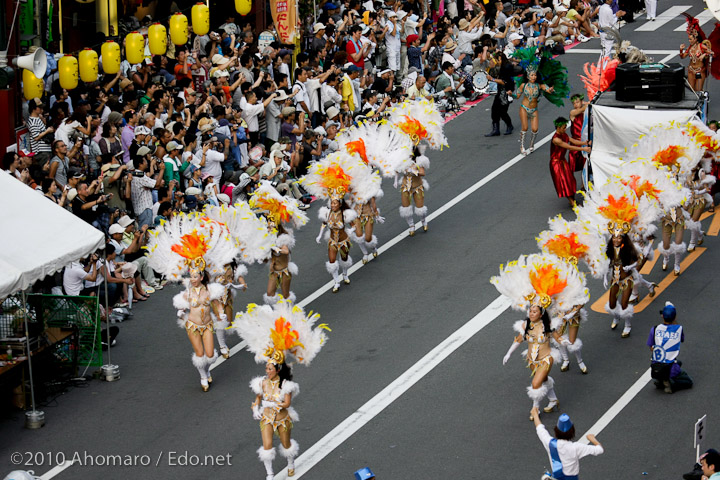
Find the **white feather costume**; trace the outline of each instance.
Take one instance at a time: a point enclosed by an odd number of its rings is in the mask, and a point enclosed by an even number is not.
[[[240,202],[230,206],[224,205],[220,207],[209,205],[202,211],[205,216],[227,229],[236,249],[236,258],[238,262],[249,264],[256,262],[260,263],[265,261],[270,257],[272,245],[276,242],[277,234],[268,231],[267,220],[261,216],[257,216],[246,202]]]
[[[627,162],[636,160],[653,162],[660,168],[666,169],[683,177],[689,175],[705,154],[705,150],[691,136],[685,133],[688,128],[688,124],[670,122],[670,123],[658,125],[650,129],[647,135],[641,136],[636,143],[627,149],[627,155],[620,158]]]
[[[410,137],[414,143],[425,142],[433,149],[441,149],[448,145],[446,137],[444,133],[444,121],[441,114],[436,107],[432,100],[422,99],[418,100],[407,100],[394,108],[390,109],[390,123],[397,128]]]
[[[405,171],[410,165],[413,146],[413,142],[408,136],[385,121],[375,122],[365,122],[341,131],[337,139],[341,150],[351,153],[355,153],[372,166],[380,169],[382,175],[388,178],[392,178],[399,172]]]
[[[343,151],[339,151],[331,154],[309,166],[307,174],[299,180],[310,194],[328,200],[337,194],[340,188],[340,194],[349,193],[352,197],[354,202],[362,204],[367,203],[372,198],[381,195],[381,178],[379,174],[361,160],[359,156],[350,154]]]
[[[306,224],[308,220],[307,215],[299,207],[298,201],[296,199],[281,195],[272,185],[269,181],[263,180],[257,189],[253,192],[248,205],[254,210],[269,216],[276,224],[281,223],[288,228],[298,228]]]

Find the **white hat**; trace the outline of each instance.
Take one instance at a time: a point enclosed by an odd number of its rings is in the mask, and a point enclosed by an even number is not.
[[[332,106],[326,109],[326,114],[328,118],[328,119],[332,119],[338,115],[339,115],[339,111],[336,106]]]
[[[313,32],[316,33],[317,33],[322,30],[326,30],[326,26],[322,23],[316,23],[313,28]]]
[[[407,16],[407,12],[401,10],[397,12],[397,15],[398,19],[402,20],[403,19]]]
[[[135,136],[144,135],[150,135],[151,133],[150,129],[144,126],[140,125],[134,128],[134,134]]]
[[[67,196],[67,200],[68,202],[72,202],[76,197],[77,196],[77,192],[76,188],[72,188],[68,191]]]
[[[225,70],[216,70],[213,75],[215,77],[213,78],[229,77],[229,73]]]
[[[120,234],[124,233],[124,228],[120,225],[116,223],[109,227],[109,234],[111,235],[120,233]]]
[[[217,199],[221,201],[221,202],[225,204],[229,204],[230,202],[230,198],[227,194],[221,193],[217,195]]]
[[[397,17],[398,16],[395,12],[391,10],[391,11],[387,13],[387,18]]]
[[[195,187],[190,187],[186,189],[185,194],[188,195],[197,195],[201,194],[201,190],[199,188]]]
[[[522,40],[523,38],[523,36],[517,33],[514,33],[510,35],[509,40],[511,41],[518,40]]]
[[[123,215],[117,222],[124,230],[126,228],[133,223],[133,220],[127,215]]]
[[[562,5],[560,5],[556,7],[556,11],[557,13],[568,12],[568,8]]]
[[[128,262],[123,265],[121,269],[121,274],[122,278],[130,278],[134,277],[138,267],[134,263]]]
[[[326,130],[321,126],[319,126],[315,128],[314,131],[317,135],[326,136],[327,134]]]
[[[212,64],[217,64],[224,63],[225,57],[221,54],[218,53],[218,54],[213,55],[212,60],[211,58]]]

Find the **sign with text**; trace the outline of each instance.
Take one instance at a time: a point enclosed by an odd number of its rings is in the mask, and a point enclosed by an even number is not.
[[[270,6],[275,28],[278,33],[280,42],[286,44],[294,44],[297,33],[297,13],[296,0],[270,0]]]

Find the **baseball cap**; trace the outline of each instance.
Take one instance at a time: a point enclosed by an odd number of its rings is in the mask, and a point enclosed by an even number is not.
[[[229,204],[231,200],[230,201],[230,197],[226,194],[224,193],[220,193],[217,195],[217,199],[221,202],[225,204]]]
[[[326,10],[334,10],[339,8],[338,6],[331,2],[329,2],[325,4],[324,7]]]
[[[330,120],[331,121],[327,121],[325,125],[326,130],[334,126],[338,128],[340,127],[340,123]]]
[[[397,15],[394,10],[393,12],[391,9],[391,11],[387,13],[387,18],[397,17]]]
[[[319,126],[315,128],[314,131],[317,135],[326,136],[327,134],[326,129],[321,126]]]
[[[24,149],[20,149],[20,156],[23,157],[31,157],[35,155],[35,153],[28,151],[30,150]]]
[[[249,166],[245,171],[249,176],[251,176],[255,175],[258,171],[258,169],[257,168],[253,166]]]
[[[359,72],[363,70],[359,67],[353,64],[352,64],[347,67],[346,66],[346,71],[350,73],[353,72]]]
[[[523,36],[517,33],[514,33],[510,35],[509,40],[511,41],[518,40],[522,40]]]
[[[111,235],[116,234],[120,234],[124,233],[124,228],[120,225],[116,223],[109,227],[109,234]]]
[[[281,112],[282,115],[285,116],[291,115],[296,111],[294,107],[284,107]]]
[[[72,178],[79,179],[81,180],[85,178],[85,176],[81,170],[76,168],[70,168],[68,172],[68,178]]]
[[[406,40],[407,44],[411,44],[417,40],[419,38],[418,35],[414,34],[407,36]]]
[[[170,141],[166,146],[166,150],[168,153],[181,148],[181,147],[178,143],[174,141]]]
[[[674,320],[676,317],[676,309],[674,305],[670,302],[666,302],[664,307],[660,312],[665,320]]]

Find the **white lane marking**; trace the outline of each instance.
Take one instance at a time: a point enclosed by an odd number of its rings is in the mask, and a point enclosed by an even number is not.
[[[667,56],[666,56],[657,62],[660,63],[666,63],[671,59],[678,55],[678,53],[677,51],[669,53]]]
[[[699,14],[695,17],[698,21],[701,26],[711,20],[715,18],[712,11],[709,9],[705,9]],[[676,32],[686,31],[687,26],[687,22],[683,22],[681,25],[674,29],[675,33]]]
[[[564,53],[569,54],[593,54],[597,55],[600,50],[599,48],[594,49],[584,48],[571,48]],[[664,54],[666,55],[674,52],[677,53],[677,50],[649,50],[643,49],[643,52],[649,55],[653,55]]]
[[[296,466],[294,480],[300,478],[336,448],[390,405],[462,345],[504,312],[510,305],[510,300],[505,297],[500,296],[474,317],[434,348],[416,363],[312,446],[296,459]],[[287,480],[287,469],[275,475],[275,480]]]
[[[63,471],[73,465],[74,461],[67,461],[63,463],[54,467],[43,475],[39,477],[42,480],[49,480]]]
[[[585,438],[589,434],[598,435],[632,400],[651,380],[651,371],[649,368],[610,408],[592,427],[585,433],[579,441],[581,443],[587,444],[590,442]]]
[[[427,216],[427,221],[429,222],[435,219],[501,174],[525,158],[523,154],[518,154],[506,163],[502,165],[482,179],[459,194],[437,210]],[[331,280],[298,303],[299,307],[305,307],[325,293],[331,290],[334,284]],[[377,249],[380,255],[387,251],[409,235],[409,230],[405,230]],[[243,341],[236,345],[230,349],[230,357],[243,349],[247,344]],[[553,132],[535,143],[536,150],[551,140]],[[364,266],[361,261],[357,261],[348,271],[350,276]],[[227,360],[221,356],[210,368],[212,371]]]
[[[692,6],[688,5],[676,5],[666,10],[657,16],[656,20],[651,22],[647,22],[635,29],[635,31],[654,31],[665,25],[667,23],[675,19]]]

